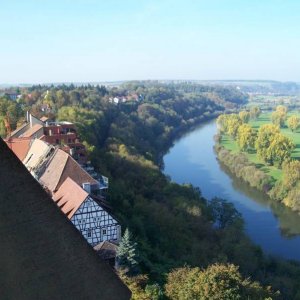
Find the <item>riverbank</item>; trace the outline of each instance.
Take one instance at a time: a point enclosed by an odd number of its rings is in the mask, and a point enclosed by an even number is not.
[[[248,236],[257,244],[262,247],[265,252],[286,258],[300,260],[300,254],[298,250],[300,247],[300,219],[297,214],[278,202],[270,199],[266,194],[251,186],[235,176],[217,158],[213,148],[215,143],[213,137],[217,131],[216,125],[214,121],[209,121],[175,142],[175,144],[165,156],[164,161],[165,166],[164,173],[171,177],[172,181],[180,184],[189,183],[201,190],[201,194],[208,200],[214,197],[218,197],[226,199],[234,204],[237,209],[242,215],[245,222],[245,230]]]
[[[189,124],[184,127],[177,128],[177,130],[173,132],[172,138],[165,144],[162,150],[158,152],[157,157],[155,161],[156,163],[159,167],[162,172],[164,168],[164,162],[163,158],[174,145],[174,144],[184,136],[189,133],[193,131],[198,127],[208,122],[216,119],[220,114],[224,113],[224,111],[217,111],[208,116],[199,116],[201,117],[195,119],[194,122]]]
[[[272,117],[274,116],[269,113],[264,113],[248,122],[241,119],[243,112],[238,115],[221,115],[218,119],[220,127],[218,133],[215,137],[216,144],[215,149],[219,160],[226,165],[235,176],[241,178],[251,186],[263,192],[273,200],[279,202],[300,214],[300,204],[298,200],[300,195],[300,135],[298,127],[292,128],[289,117],[293,116],[295,121],[300,122],[299,113],[292,111],[285,118],[286,124],[282,123],[280,128],[272,124]],[[236,122],[235,134],[229,132],[232,128],[232,124],[227,122]],[[277,109],[286,109],[282,106]],[[243,147],[245,140],[248,141]]]
[[[219,160],[226,166],[227,166],[233,175],[241,179],[247,183],[252,187],[256,188],[261,191],[267,194],[272,188],[274,184],[274,179],[263,171],[256,167],[256,165],[250,161],[244,153],[233,153],[217,142],[214,148],[216,153]]]

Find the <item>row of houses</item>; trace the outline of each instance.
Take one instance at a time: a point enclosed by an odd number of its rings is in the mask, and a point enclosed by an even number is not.
[[[106,259],[112,260],[115,254],[116,246],[120,240],[121,236],[121,228],[116,219],[112,216],[110,207],[106,201],[105,193],[108,188],[108,179],[105,177],[96,173],[91,165],[79,155],[83,153],[86,159],[86,152],[83,144],[79,141],[74,124],[67,122],[54,123],[44,117],[39,119],[28,112],[26,118],[26,122],[11,134],[5,141],[9,147],[22,162],[32,175],[43,187],[50,195],[59,208],[80,232],[90,245],[101,254],[105,253]],[[75,147],[80,145],[80,150]],[[108,250],[110,255],[106,256]]]

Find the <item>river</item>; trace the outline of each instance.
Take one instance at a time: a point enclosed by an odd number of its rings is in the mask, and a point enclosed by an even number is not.
[[[226,168],[217,159],[213,149],[214,143],[213,137],[217,129],[214,121],[210,121],[198,127],[178,140],[164,157],[164,173],[171,177],[172,181],[179,183],[190,183],[200,188],[203,196],[209,200],[215,196],[227,199],[232,202],[238,210],[243,216],[245,223],[245,230],[252,240],[261,247],[267,253],[289,259],[294,259],[300,261],[300,216],[282,205],[273,202],[266,196],[262,193],[250,187],[230,174]]]

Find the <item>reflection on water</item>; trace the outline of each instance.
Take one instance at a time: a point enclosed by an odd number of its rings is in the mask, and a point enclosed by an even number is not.
[[[300,247],[300,216],[290,210],[282,205],[270,200],[266,195],[250,187],[242,181],[231,175],[228,169],[217,160],[213,150],[214,142],[213,137],[216,132],[216,127],[215,122],[209,122],[196,129],[179,140],[175,144],[164,157],[165,173],[171,177],[173,181],[180,183],[191,183],[196,186],[200,187],[203,196],[209,199],[215,196],[225,198],[234,203],[236,207],[242,214],[244,218],[246,230],[252,240],[258,244],[267,252],[282,256],[282,257],[300,260],[300,254],[298,250]]]
[[[230,171],[223,163],[219,162],[220,169],[228,175],[232,177],[232,187],[236,190],[244,194],[249,198],[256,202],[265,207],[270,207],[272,210],[272,212],[277,219],[279,223],[279,227],[281,231],[281,235],[285,237],[290,238],[300,235],[300,217],[298,213],[292,211],[285,206],[277,202],[272,200],[266,195],[260,191],[250,186],[245,182],[238,178],[233,175]]]

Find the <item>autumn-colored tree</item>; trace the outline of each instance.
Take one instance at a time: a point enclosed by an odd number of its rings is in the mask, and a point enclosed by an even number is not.
[[[299,201],[300,197],[300,188],[296,186],[289,191],[287,195],[283,200],[282,203],[289,207],[293,210],[299,212],[300,212],[300,205]]]
[[[287,137],[280,133],[277,133],[273,135],[269,148],[267,150],[266,155],[267,153],[266,161],[267,161],[272,165],[276,165],[280,167],[285,160],[289,160],[292,152],[295,147],[294,143],[292,142],[290,138]]]
[[[259,128],[257,138],[255,143],[255,147],[257,151],[258,156],[265,161],[267,161],[268,154],[267,152],[270,145],[273,139],[274,134],[279,133],[280,133],[279,128],[278,126],[271,124],[267,124],[263,125]]]
[[[174,270],[168,275],[166,287],[165,285],[166,295],[173,300],[188,300],[192,299],[197,300],[231,300],[254,299],[276,299],[279,293],[273,293],[270,287],[266,288],[262,287],[258,282],[252,282],[248,279],[244,279],[240,273],[237,266],[230,264],[215,264],[202,271],[198,268],[192,268],[186,267]]]
[[[242,124],[244,125],[239,126],[237,134],[237,142],[239,146],[242,151],[247,151],[252,148],[254,148],[256,139],[257,138],[257,134],[256,130],[251,127],[251,126],[247,124]]]
[[[237,134],[237,131],[242,122],[238,115],[236,114],[230,114],[229,116],[228,114],[227,127],[227,135],[228,133],[231,137],[235,138]]]
[[[252,108],[251,106],[250,113],[250,117],[253,119],[257,119],[261,113],[261,111],[259,107],[257,106],[253,106]]]
[[[142,274],[135,276],[128,276],[125,271],[122,269],[117,271],[119,276],[126,285],[131,291],[132,293],[131,300],[152,300],[152,299],[145,291],[145,289],[149,280],[147,275],[143,274]]]
[[[228,115],[224,114],[220,114],[222,115],[219,115],[216,121],[217,127],[220,132],[226,133],[227,131],[227,125]]]
[[[271,118],[273,124],[278,126],[280,127],[284,127],[284,126],[286,119],[286,113],[282,111],[276,111],[272,113]]]
[[[287,107],[282,105],[278,105],[276,108],[276,112],[279,112],[283,114],[287,114]]]
[[[286,162],[284,163],[282,168],[283,170],[283,184],[287,187],[289,188],[295,185],[300,179],[300,161],[296,160],[291,160],[293,161]]]
[[[292,132],[296,131],[300,126],[300,118],[294,115],[290,117],[289,117],[287,121],[287,124],[289,128],[290,128]]]
[[[250,118],[250,112],[246,111],[243,111],[239,112],[239,117],[243,123],[248,123]]]
[[[276,164],[280,167],[284,160],[290,159],[291,153],[295,146],[291,140],[280,133],[278,126],[270,124],[266,124],[261,127],[258,132],[258,136],[255,145],[258,155],[261,158],[266,162],[272,165]]]
[[[234,138],[236,137],[237,132],[238,128],[242,123],[242,122],[238,114],[222,114],[224,115],[220,115],[217,119],[217,125],[220,132],[227,134]]]

